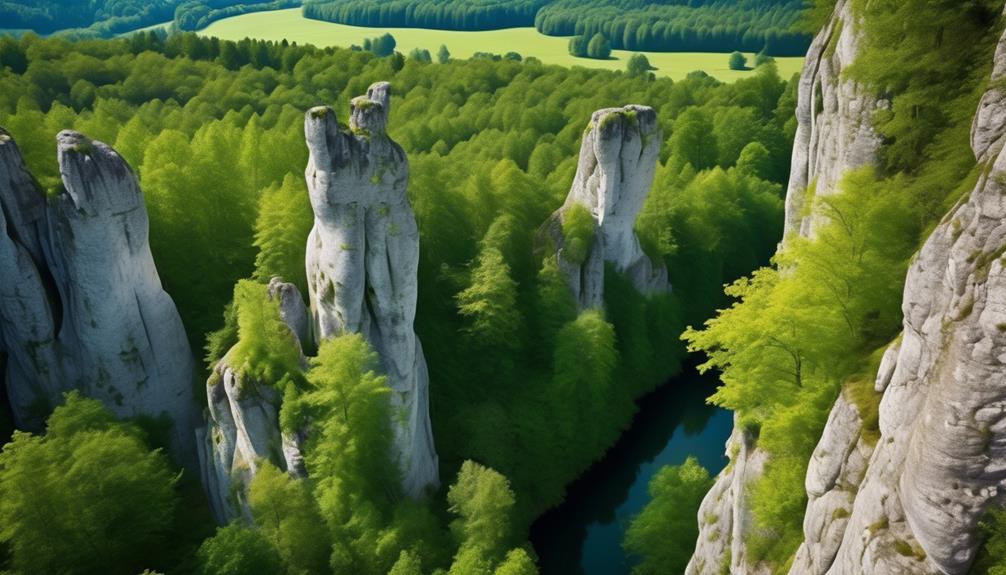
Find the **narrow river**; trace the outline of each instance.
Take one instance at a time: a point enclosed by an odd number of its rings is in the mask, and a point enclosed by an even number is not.
[[[632,563],[620,546],[629,521],[649,500],[647,489],[650,480],[662,466],[683,463],[689,455],[695,456],[711,474],[716,474],[727,464],[723,447],[732,430],[732,418],[729,412],[705,404],[705,398],[713,392],[717,383],[717,374],[700,375],[688,364],[683,373],[638,402],[640,408],[630,428],[604,457],[569,487],[564,503],[543,515],[531,526],[530,539],[540,557],[541,575],[622,575],[631,572]]]

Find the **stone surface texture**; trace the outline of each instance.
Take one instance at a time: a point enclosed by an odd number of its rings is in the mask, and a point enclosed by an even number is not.
[[[403,485],[409,496],[418,497],[439,485],[438,464],[429,416],[428,371],[423,351],[413,326],[416,311],[419,238],[417,223],[407,196],[409,165],[403,149],[388,136],[385,129],[390,108],[390,85],[383,82],[372,85],[366,95],[351,100],[350,127],[340,126],[331,107],[315,107],[305,115],[305,134],[310,154],[305,176],[316,220],[307,245],[307,272],[314,333],[319,340],[347,333],[363,333],[378,354],[392,390],[396,453],[403,476]]]
[[[174,303],[162,287],[148,244],[148,216],[136,175],[114,149],[70,130],[59,133],[56,149],[63,186],[48,198],[27,169],[17,145],[8,133],[0,129],[0,275],[0,350],[7,358],[5,383],[18,426],[30,429],[40,429],[43,417],[70,389],[101,400],[120,417],[170,417],[172,450],[183,463],[194,466],[196,454],[193,432],[198,414],[193,392],[195,361]]]
[[[879,437],[874,445],[865,435],[859,413],[845,392],[837,399],[808,468],[806,487],[809,501],[804,520],[805,539],[792,563],[790,575],[929,574],[965,575],[969,570],[981,540],[977,524],[991,504],[1002,502],[1006,483],[1006,308],[1006,152],[1006,97],[999,88],[1006,71],[1006,36],[996,50],[992,81],[974,117],[971,139],[975,159],[986,167],[973,190],[955,206],[928,238],[908,271],[903,298],[903,333],[883,354],[873,387],[883,394],[879,409]],[[843,172],[874,161],[877,139],[867,125],[868,110],[886,103],[864,96],[861,88],[840,80],[840,71],[855,55],[855,38],[844,39],[850,28],[848,5],[839,1],[833,20],[815,40],[801,81],[798,130],[787,207],[787,232],[812,235],[815,222],[803,217],[807,186],[814,182],[817,194],[831,193]],[[736,481],[737,466],[722,474],[703,507],[704,514],[723,517],[729,505],[737,513],[738,503],[720,495]],[[701,538],[692,564],[712,564],[725,547],[710,548]],[[817,90],[823,93],[824,118],[814,115]],[[830,59],[827,47],[835,30],[842,30]],[[705,523],[701,533],[707,537],[715,527]]]
[[[643,251],[634,230],[635,223],[650,191],[663,136],[656,114],[652,108],[636,105],[596,110],[583,137],[576,175],[564,205],[551,216],[544,229],[557,252],[559,266],[581,309],[601,307],[603,303],[605,262],[609,263],[619,272],[625,274],[641,293],[648,295],[670,291],[667,272],[663,264],[655,265]],[[595,222],[594,238],[584,261],[576,261],[566,256],[562,227],[565,216],[576,205],[582,206],[589,211]]]

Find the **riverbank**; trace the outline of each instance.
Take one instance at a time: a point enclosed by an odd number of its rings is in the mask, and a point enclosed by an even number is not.
[[[598,60],[574,57],[568,53],[568,38],[541,35],[533,27],[486,31],[450,31],[415,28],[377,28],[343,25],[304,18],[299,8],[289,9],[246,14],[219,20],[198,33],[227,40],[240,40],[246,37],[276,41],[286,39],[292,42],[312,44],[322,47],[362,45],[364,40],[388,33],[395,37],[398,51],[407,54],[414,48],[425,48],[435,55],[440,45],[446,45],[454,58],[468,59],[477,52],[504,54],[513,50],[525,57],[533,56],[547,64],[617,70],[624,70],[628,59],[634,52],[614,50],[610,60]],[[656,69],[654,74],[679,80],[692,71],[699,70],[726,82],[753,76],[753,70],[730,70],[728,65],[729,53],[683,53],[643,52]],[[780,77],[789,78],[802,68],[804,58],[777,58]],[[753,62],[754,54],[748,54],[749,62]]]

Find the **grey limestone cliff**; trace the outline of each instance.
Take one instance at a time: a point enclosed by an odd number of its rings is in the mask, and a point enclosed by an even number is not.
[[[804,541],[793,560],[791,575],[929,574],[967,574],[981,541],[977,523],[991,505],[1002,504],[1006,475],[1006,271],[1002,257],[1006,248],[1006,174],[1006,98],[999,87],[1006,72],[1006,36],[997,48],[991,87],[983,97],[973,123],[971,143],[974,156],[985,168],[972,192],[958,203],[931,234],[910,266],[903,295],[903,333],[885,350],[875,381],[875,390],[883,394],[879,409],[879,439],[871,440],[855,407],[844,392],[835,403],[809,465],[806,480],[808,505],[804,518]],[[807,73],[827,68],[815,60],[843,20],[848,31],[848,7],[840,1],[834,19],[814,43],[801,83],[800,123],[787,205],[787,227],[790,232],[812,234],[814,222],[798,215],[807,188],[816,177],[816,194],[827,193],[846,170],[874,161],[877,139],[863,122],[869,100],[856,85],[845,88],[854,106],[826,121],[818,119],[807,125],[807,106],[818,83]],[[744,512],[719,493],[737,480],[730,471],[723,473],[702,507],[709,517]],[[701,517],[702,535],[688,572],[701,574],[723,548],[710,549],[701,539],[719,528]],[[823,148],[813,134],[820,124],[831,130],[833,143]],[[757,572],[757,567],[741,565],[731,573]],[[843,41],[838,39],[832,59],[843,53]]]
[[[198,412],[193,396],[194,359],[172,299],[163,291],[148,243],[148,217],[137,178],[125,161],[111,148],[75,132],[63,131],[56,140],[62,187],[48,199],[27,169],[16,144],[7,132],[0,129],[0,278],[0,352],[7,356],[5,380],[15,418],[21,427],[38,428],[44,415],[70,390],[80,390],[85,396],[98,398],[121,417],[169,417],[174,452],[187,464],[195,464],[193,430]]]
[[[662,140],[662,132],[654,109],[644,106],[631,105],[621,108],[602,109],[594,113],[582,141],[577,171],[570,191],[563,206],[546,223],[545,230],[557,252],[559,266],[581,309],[603,306],[604,270],[606,261],[619,272],[624,273],[641,293],[649,295],[670,290],[666,268],[661,264],[655,265],[643,251],[634,230],[634,225],[650,191]],[[581,206],[589,211],[595,225],[593,237],[585,257],[574,259],[567,254],[562,223],[575,206]]]
[[[387,135],[386,126],[390,105],[390,85],[384,82],[371,85],[366,95],[351,100],[350,126],[340,126],[331,107],[315,107],[305,115],[305,134],[310,154],[305,176],[316,220],[307,245],[307,272],[314,329],[319,340],[345,333],[362,333],[377,352],[391,388],[395,425],[395,451],[403,474],[404,490],[414,498],[439,485],[438,467],[428,410],[428,371],[423,351],[413,326],[416,311],[419,235],[416,220],[407,196],[409,168],[404,150]]]

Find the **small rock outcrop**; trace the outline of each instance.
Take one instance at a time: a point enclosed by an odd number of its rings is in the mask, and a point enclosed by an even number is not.
[[[346,333],[360,333],[366,337],[379,356],[392,390],[396,453],[402,472],[405,492],[416,498],[439,484],[438,467],[428,410],[428,371],[422,347],[414,331],[418,283],[419,231],[407,194],[409,167],[404,150],[385,133],[390,104],[390,85],[384,82],[371,85],[366,95],[351,100],[350,127],[340,126],[331,107],[316,107],[305,115],[305,133],[310,155],[305,175],[316,220],[307,245],[307,274],[315,336],[320,340]]]
[[[161,285],[148,244],[148,217],[137,178],[125,161],[110,147],[72,131],[61,132],[56,140],[63,187],[49,199],[28,171],[17,146],[8,133],[0,129],[0,278],[0,351],[8,357],[5,378],[11,406],[19,426],[38,429],[44,417],[67,390],[80,390],[85,396],[100,399],[120,417],[169,417],[174,452],[186,464],[195,464],[193,431],[198,413],[193,395],[194,359],[175,305]]]
[[[197,431],[203,483],[216,518],[223,524],[240,515],[250,520],[246,497],[247,489],[263,461],[268,462],[296,477],[306,477],[301,447],[304,438],[300,431],[285,432],[281,430],[279,415],[283,398],[273,385],[278,382],[258,381],[239,370],[232,360],[233,349],[217,363],[207,383],[208,426]],[[281,318],[299,344],[307,342],[308,312],[297,287],[274,277],[268,287],[268,297],[277,301]],[[301,366],[307,370],[306,358]]]
[[[602,109],[594,113],[582,141],[577,171],[570,191],[562,207],[553,214],[544,229],[556,250],[559,266],[581,309],[601,307],[603,303],[605,262],[610,263],[619,272],[625,274],[641,293],[648,295],[670,291],[666,267],[661,264],[655,265],[643,251],[634,230],[636,220],[650,191],[662,140],[662,132],[654,109],[644,106],[631,105],[621,108]],[[585,253],[572,256],[563,230],[572,210],[579,208],[586,209],[595,223]]]

